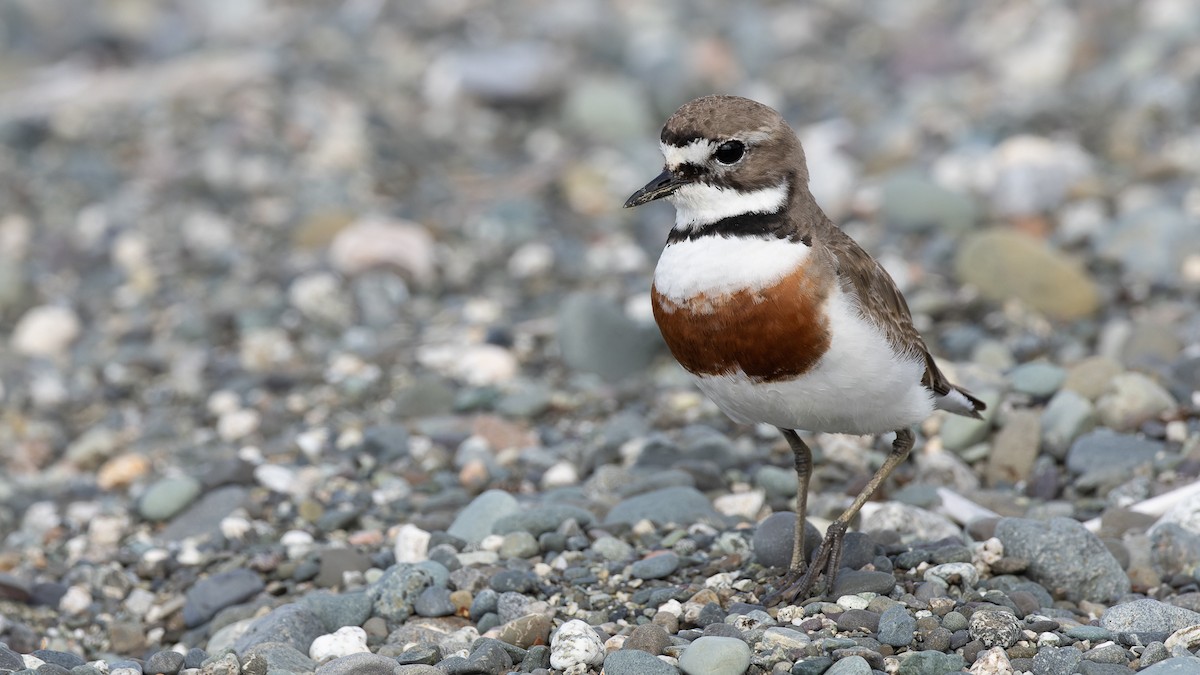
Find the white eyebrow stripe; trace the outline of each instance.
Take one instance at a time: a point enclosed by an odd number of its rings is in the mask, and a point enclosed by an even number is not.
[[[674,169],[685,164],[701,165],[708,161],[715,149],[715,143],[705,139],[696,139],[681,147],[660,142],[660,147],[668,169]]]

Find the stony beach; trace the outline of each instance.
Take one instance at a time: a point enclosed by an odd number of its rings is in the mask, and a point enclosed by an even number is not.
[[[648,3],[584,0],[509,3],[354,0],[339,3],[15,0],[0,3],[0,674],[719,675],[1200,674],[1200,62],[1200,7],[1182,0],[1131,3],[979,2]],[[779,108],[802,136],[818,202],[895,277],[942,368],[990,404],[984,421],[935,414],[917,430],[917,447],[850,532],[837,585],[817,599],[762,606],[790,557],[796,484],[789,448],[774,429],[734,425],[697,391],[666,351],[650,316],[649,279],[674,215],[667,204],[623,211],[621,202],[661,168],[657,130],[678,104],[711,92],[743,94]],[[809,434],[818,461],[808,511],[812,544],[885,459],[888,439]]]

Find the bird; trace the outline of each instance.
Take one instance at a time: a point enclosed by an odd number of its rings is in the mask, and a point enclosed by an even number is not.
[[[792,451],[797,482],[796,524],[790,566],[763,604],[808,597],[823,573],[827,592],[836,584],[845,533],[856,514],[912,449],[915,439],[912,429],[938,409],[979,419],[986,403],[943,375],[913,323],[910,309],[893,279],[875,259],[827,217],[809,190],[809,170],[799,137],[779,112],[763,103],[731,95],[709,95],[687,102],[668,118],[659,137],[665,163],[661,173],[626,199],[626,209],[664,198],[675,206],[675,219],[655,269],[651,289],[652,313],[671,354],[724,414],[739,423],[777,426]],[[887,458],[847,509],[831,523],[810,564],[804,559],[807,500],[813,453],[797,431],[869,435],[896,434]]]

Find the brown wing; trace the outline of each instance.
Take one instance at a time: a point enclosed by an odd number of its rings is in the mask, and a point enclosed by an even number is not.
[[[883,331],[888,342],[897,352],[916,355],[924,360],[926,367],[922,380],[923,385],[941,397],[955,388],[937,366],[918,331],[914,327],[909,307],[890,275],[852,239],[830,223],[822,236],[838,270],[839,277],[843,284],[857,296],[864,314]]]

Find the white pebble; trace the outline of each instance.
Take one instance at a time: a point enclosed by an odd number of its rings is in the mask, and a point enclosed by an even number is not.
[[[719,512],[725,515],[743,517],[751,520],[756,519],[765,502],[765,493],[761,490],[752,490],[745,492],[728,494],[717,497],[713,501],[714,508]]]
[[[935,578],[949,585],[956,583],[959,578],[963,587],[972,587],[978,582],[979,574],[974,565],[970,563],[958,562],[960,563],[946,563],[929,567],[924,573],[923,578],[928,581]]]
[[[291,468],[273,464],[264,464],[254,468],[254,479],[261,485],[274,492],[288,494],[295,481],[295,473]]]
[[[69,615],[78,616],[89,610],[93,599],[86,586],[78,585],[70,586],[59,602],[59,610]]]
[[[857,595],[844,595],[836,599],[836,604],[847,610],[854,609],[866,609],[869,604],[869,600]]]
[[[394,547],[394,555],[398,563],[414,563],[421,562],[427,559],[431,534],[412,524],[408,523],[399,528]]]
[[[36,670],[46,662],[31,654],[26,654],[24,655],[20,655],[26,668],[30,670]]]
[[[79,336],[81,329],[81,322],[73,310],[66,307],[47,305],[30,308],[18,321],[11,335],[11,345],[16,352],[28,356],[54,357],[62,355]]]
[[[294,560],[302,558],[308,554],[314,547],[314,538],[310,533],[300,530],[289,530],[282,535],[279,542],[285,547],[289,559]]]
[[[330,272],[318,272],[302,276],[293,281],[288,290],[288,302],[309,319],[339,326],[349,325],[353,319],[352,305],[342,290],[340,279]]]
[[[351,654],[369,652],[365,630],[356,626],[344,626],[333,633],[320,636],[312,641],[309,651],[309,656],[318,663],[322,663]]]
[[[572,486],[578,484],[579,480],[578,470],[572,462],[566,461],[561,461],[551,466],[543,475],[541,482],[543,489]]]
[[[551,640],[551,667],[558,669],[565,669],[582,665],[586,667],[600,665],[604,659],[604,644],[592,627],[582,620],[574,619],[562,625]]]
[[[245,408],[222,414],[218,419],[217,426],[218,435],[222,440],[230,442],[242,439],[258,430],[261,419],[260,413],[253,409]]]
[[[489,552],[494,552],[499,551],[504,541],[504,537],[501,535],[492,534],[484,537],[480,542],[479,547],[482,551]]]
[[[406,221],[385,222],[377,219],[364,219],[339,232],[331,244],[329,255],[335,269],[345,274],[354,275],[378,266],[390,266],[398,268],[423,286],[432,283],[435,275],[435,258],[433,238],[418,224]]]

